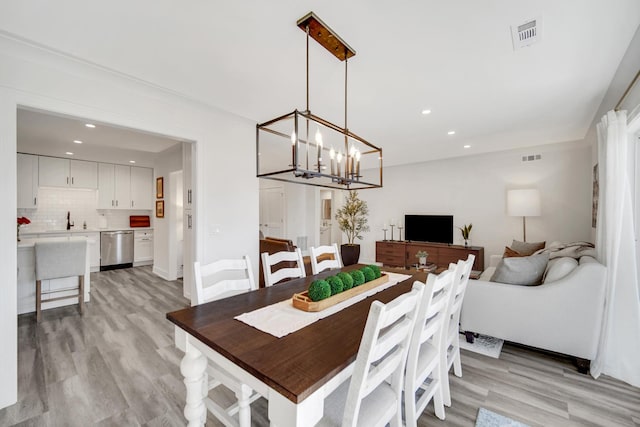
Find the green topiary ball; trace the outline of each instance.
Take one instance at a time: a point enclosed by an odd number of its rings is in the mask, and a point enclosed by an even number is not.
[[[361,270],[356,270],[349,272],[353,279],[353,286],[355,287],[361,285],[366,282],[365,281],[365,277]]]
[[[344,286],[342,281],[339,277],[335,276],[331,276],[325,279],[329,284],[331,288],[331,294],[334,295],[339,293],[343,291],[344,290]]]
[[[353,286],[353,279],[351,275],[345,272],[342,272],[337,275],[338,279],[339,277],[343,283],[343,291],[345,291],[352,288]]]
[[[327,298],[331,296],[331,288],[328,282],[324,280],[316,280],[311,283],[308,290],[308,294],[312,301],[319,301]]]
[[[359,270],[363,273],[365,281],[365,282],[369,282],[370,281],[375,280],[376,277],[374,272],[371,268],[366,266],[367,267],[363,267]]]
[[[374,264],[370,265],[367,266],[372,269],[375,274],[375,278],[380,278],[381,276],[381,272],[380,267]]]

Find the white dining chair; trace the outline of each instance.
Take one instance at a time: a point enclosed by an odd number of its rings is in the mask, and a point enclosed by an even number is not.
[[[474,254],[470,254],[466,260],[460,260],[455,264],[451,263],[449,269],[454,274],[452,291],[449,300],[448,314],[446,320],[445,342],[444,347],[446,351],[444,354],[442,362],[443,376],[443,393],[444,403],[447,407],[451,405],[451,397],[448,373],[452,366],[454,367],[454,374],[458,377],[462,377],[459,342],[459,326],[461,309],[469,278],[475,258]]]
[[[337,244],[335,244],[316,247],[311,247],[309,251],[312,271],[314,275],[319,273],[328,269],[339,268],[343,267]],[[321,261],[317,261],[319,257]]]
[[[406,427],[417,427],[417,421],[431,400],[433,400],[435,413],[439,419],[445,420],[445,413],[443,399],[441,356],[445,351],[445,323],[450,293],[452,289],[454,277],[451,271],[447,270],[438,275],[429,274],[426,282],[424,292],[418,306],[415,325],[412,335],[408,352],[404,389]],[[417,393],[422,390],[421,394]]]
[[[226,426],[251,427],[251,411],[250,404],[261,397],[248,386],[212,361],[208,361],[204,392],[205,396],[204,403],[208,410]],[[194,262],[196,305],[202,304],[257,289],[253,274],[249,257],[245,256],[241,259],[224,259],[203,266],[198,262]],[[221,401],[209,397],[209,393],[222,384],[235,394],[237,401],[231,405],[225,407]]]
[[[409,342],[415,322],[418,303],[425,286],[419,282],[414,284],[411,291],[403,294],[387,304],[375,300],[371,305],[350,381],[346,381],[325,399],[325,415],[318,425],[351,427],[358,426],[384,426],[389,423],[392,427],[400,427],[402,423],[402,410],[401,403],[403,380]]]
[[[264,282],[266,288],[286,279],[306,277],[305,269],[301,251],[298,247],[293,251],[283,251],[272,254],[265,252],[261,254],[264,276]],[[272,271],[272,267],[282,262],[295,264],[295,266],[286,266],[275,271]]]

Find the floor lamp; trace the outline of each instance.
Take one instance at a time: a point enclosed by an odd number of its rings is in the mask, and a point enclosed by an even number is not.
[[[516,189],[507,191],[507,214],[510,216],[522,216],[523,226],[523,241],[526,241],[526,216],[541,216],[540,192],[536,189]]]

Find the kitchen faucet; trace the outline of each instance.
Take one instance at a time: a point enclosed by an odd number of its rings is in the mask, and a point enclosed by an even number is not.
[[[69,230],[74,226],[74,223],[70,221],[70,211],[68,211],[67,214],[67,220],[66,229]]]

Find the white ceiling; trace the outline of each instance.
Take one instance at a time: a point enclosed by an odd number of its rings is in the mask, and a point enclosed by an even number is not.
[[[349,63],[349,129],[384,149],[386,165],[582,139],[640,22],[640,0],[558,0],[418,1],[388,2],[365,0],[312,2],[308,0],[263,1],[155,0],[93,2],[70,0],[62,3],[43,0],[4,3],[0,17],[1,30],[180,93],[259,122],[305,107],[305,35],[294,23],[311,9],[358,52]],[[311,111],[324,118],[343,125],[343,64],[312,41],[311,54]],[[543,18],[542,42],[514,52],[509,27],[536,17]],[[423,117],[421,110],[431,108],[432,114]]]
[[[180,142],[176,140],[128,129],[110,126],[82,119],[23,109],[19,109],[17,113],[17,148],[19,152],[59,157],[98,161],[121,164],[129,164],[133,160],[137,166],[154,167],[154,157],[149,153],[158,153],[167,149]],[[95,124],[95,128],[85,127],[87,123]],[[83,142],[80,144],[74,143],[75,139]],[[70,156],[67,152],[74,153]]]

